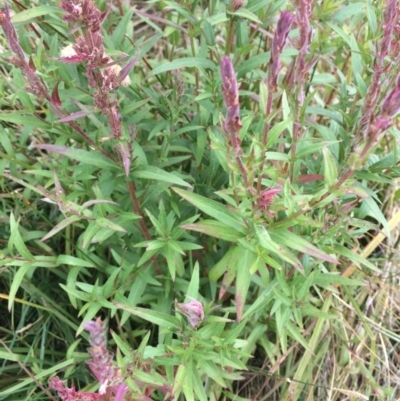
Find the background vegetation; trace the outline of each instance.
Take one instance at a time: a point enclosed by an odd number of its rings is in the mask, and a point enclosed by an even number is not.
[[[12,1],[0,14],[3,33],[0,89],[1,285],[0,400],[123,400],[378,400],[396,400],[399,396],[399,320],[398,185],[399,169],[397,114],[400,108],[399,52],[400,27],[397,1],[234,0],[150,1],[146,2],[70,0],[57,1]]]

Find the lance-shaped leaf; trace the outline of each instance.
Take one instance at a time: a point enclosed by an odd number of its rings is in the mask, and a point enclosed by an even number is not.
[[[277,243],[298,251],[315,257],[321,260],[336,264],[340,263],[334,258],[310,243],[303,238],[287,230],[276,229],[268,232],[272,240]]]
[[[42,149],[50,152],[54,152],[60,154],[87,164],[96,166],[100,168],[117,168],[117,165],[115,164],[109,159],[96,151],[88,151],[62,146],[46,144],[42,144],[38,145],[35,145],[35,148]]]
[[[233,229],[229,226],[225,224],[218,221],[212,220],[202,220],[201,222],[181,225],[180,227],[188,230],[192,230],[198,232],[217,238],[227,241],[232,242],[237,242],[238,239],[244,236],[239,232]]]
[[[142,308],[120,303],[114,302],[113,301],[113,305],[118,308],[126,311],[136,316],[148,321],[161,327],[172,328],[178,329],[179,325],[179,320],[175,317],[164,313],[149,309]]]
[[[172,189],[179,195],[186,200],[192,204],[197,207],[205,213],[213,217],[217,220],[233,228],[237,231],[241,233],[246,233],[247,229],[242,218],[229,209],[225,206],[215,201],[182,189],[180,189],[173,187]]]
[[[255,254],[248,250],[240,247],[237,270],[236,277],[236,283],[235,302],[236,306],[237,320],[240,322],[242,319],[245,303],[251,279],[250,269],[255,261],[257,257]]]
[[[43,237],[40,241],[42,242],[48,239],[69,225],[80,220],[81,218],[82,217],[75,215],[73,215],[63,220],[59,223]]]
[[[171,184],[179,185],[191,188],[191,185],[186,182],[175,174],[165,171],[157,167],[148,165],[146,166],[142,166],[138,168],[133,172],[132,171],[131,176],[139,178],[149,179],[153,180],[162,181]]]

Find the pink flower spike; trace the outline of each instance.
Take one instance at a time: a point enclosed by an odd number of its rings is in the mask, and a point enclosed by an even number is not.
[[[187,303],[175,303],[176,307],[180,313],[184,314],[188,319],[189,323],[192,327],[197,327],[204,319],[204,312],[202,304],[198,301],[194,299],[191,302]]]
[[[273,199],[275,195],[279,193],[281,190],[281,188],[276,188],[272,189],[268,189],[263,191],[260,196],[259,201],[259,205],[260,209],[264,210],[273,203]]]
[[[227,108],[227,112],[225,124],[225,128],[228,134],[233,135],[239,132],[242,126],[239,115],[240,111],[239,98],[238,85],[232,61],[228,56],[222,57],[220,67],[221,67],[222,87],[222,91],[225,102]]]

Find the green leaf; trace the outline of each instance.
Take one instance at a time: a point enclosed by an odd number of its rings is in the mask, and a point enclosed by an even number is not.
[[[336,319],[337,317],[328,313],[322,311],[315,307],[311,305],[307,305],[300,308],[301,314],[304,315],[312,316],[325,319]]]
[[[146,277],[149,273],[150,266],[145,269],[145,270],[140,272],[133,282],[132,286],[130,287],[130,291],[127,300],[131,306],[135,306],[139,303],[142,296],[147,286]],[[125,323],[129,317],[129,313],[127,311],[123,311],[121,319],[121,325],[125,324]]]
[[[42,242],[48,239],[69,225],[80,220],[81,218],[82,217],[75,215],[73,215],[63,220],[59,223],[43,237],[40,241]]]
[[[122,353],[124,356],[129,357],[132,355],[132,351],[128,344],[119,336],[113,331],[111,331],[111,334],[118,348]],[[149,331],[145,337],[146,338],[148,338],[148,336],[150,333]]]
[[[26,391],[30,391],[27,389],[33,384],[36,386],[38,382],[43,381],[49,377],[63,370],[68,367],[76,364],[76,358],[71,358],[60,363],[52,365],[50,368],[44,370],[36,369],[41,371],[34,375],[30,375],[30,377],[21,381],[16,384],[1,391],[0,394],[1,397],[12,395],[12,399],[15,399],[15,395],[23,389],[27,387]]]
[[[79,258],[68,255],[59,255],[57,258],[57,265],[63,264],[75,266],[88,267],[94,267],[94,264],[90,262],[83,260]]]
[[[136,351],[143,359],[144,356],[144,352],[145,354],[146,349],[151,333],[149,330],[144,336],[142,339],[140,344]]]
[[[200,375],[199,369],[192,369],[193,389],[197,397],[200,401],[206,401],[208,400],[206,392],[205,387],[202,382]]]
[[[206,373],[207,377],[211,377],[217,383],[221,386],[225,388],[227,388],[228,387],[226,383],[223,378],[223,373],[212,360],[200,360],[199,363],[200,369]]]
[[[269,62],[270,58],[270,53],[269,51],[264,53],[258,54],[245,60],[238,64],[238,66],[236,70],[237,72],[237,77],[238,79],[245,75],[247,73],[256,69],[260,66]]]
[[[376,33],[378,25],[376,19],[375,9],[372,3],[372,0],[367,0],[366,4],[367,8],[367,14],[369,26],[371,30],[372,35],[376,36]]]
[[[27,262],[22,265],[22,266],[18,268],[17,272],[14,276],[11,285],[9,295],[8,305],[8,309],[10,312],[13,306],[16,294],[25,275],[35,262]]]
[[[173,399],[178,401],[179,395],[182,389],[183,383],[185,381],[187,372],[186,367],[186,365],[182,364],[178,367],[176,374],[172,390]]]
[[[268,232],[274,242],[284,245],[288,247],[315,257],[321,260],[336,264],[340,264],[337,260],[323,251],[319,249],[307,241],[303,238],[293,233],[288,230],[274,229]]]
[[[114,46],[119,46],[123,43],[124,37],[128,29],[128,25],[131,21],[132,16],[134,11],[134,8],[130,9],[128,9],[124,14],[124,15],[115,28],[112,34],[112,40],[114,44]]]
[[[49,123],[36,117],[29,114],[25,114],[21,111],[15,111],[8,113],[5,112],[0,113],[0,120],[3,121],[8,121],[6,122],[22,125],[25,127],[29,127],[49,129],[51,127]]]
[[[290,336],[299,343],[307,350],[310,351],[309,345],[308,344],[305,340],[303,335],[302,335],[297,327],[290,321],[288,321],[286,327],[287,330]]]
[[[154,372],[148,373],[138,369],[134,369],[133,377],[141,382],[150,384],[154,386],[159,387],[164,386],[168,384],[160,375]]]
[[[115,234],[115,231],[104,228],[100,228],[93,236],[90,241],[90,243],[94,244],[95,243],[101,243],[108,239],[110,237]]]
[[[10,218],[10,232],[11,234],[8,243],[8,248],[10,253],[12,253],[12,248],[15,247],[21,256],[25,259],[31,261],[35,259],[31,253],[26,246],[18,230],[19,222],[16,222],[15,218],[13,213],[11,211]]]
[[[165,4],[169,6],[171,10],[175,11],[182,16],[187,19],[187,20],[190,24],[195,26],[197,23],[197,19],[194,13],[191,13],[188,8],[184,7],[181,6],[178,2],[170,1],[164,1]]]
[[[275,279],[269,283],[267,287],[256,299],[248,308],[244,314],[242,319],[245,319],[250,316],[258,312],[260,312],[264,310],[267,304],[269,304],[273,298],[275,293],[274,288],[278,285],[278,281]]]
[[[237,266],[239,250],[243,248],[236,246],[232,248],[227,252],[226,252],[222,259],[210,270],[209,275],[210,280],[217,281],[229,268],[233,266]]]
[[[200,281],[199,278],[199,265],[198,261],[196,261],[192,274],[191,280],[189,284],[188,288],[186,292],[186,297],[189,297],[190,302],[190,297],[196,299],[198,298],[199,292],[198,294]],[[189,300],[184,301],[187,302]]]
[[[10,19],[13,24],[16,23],[24,22],[37,17],[40,16],[57,13],[61,13],[64,11],[59,7],[50,6],[46,5],[42,5],[44,6],[40,6],[32,8],[27,9],[16,14]]]
[[[274,145],[276,141],[282,133],[289,125],[292,122],[288,121],[281,121],[273,126],[268,132],[267,141],[267,149],[268,149]]]
[[[263,80],[260,81],[259,98],[259,108],[261,113],[263,113],[264,117],[268,117],[266,114],[267,109],[266,108],[267,103],[268,99],[268,87],[265,81]]]
[[[155,180],[165,182],[172,184],[179,185],[187,187],[192,188],[192,186],[174,174],[163,170],[157,167],[148,165],[147,166],[143,166],[136,169],[130,175],[134,177]]]
[[[182,389],[185,396],[185,400],[190,401],[195,401],[193,389],[193,364],[191,360],[190,360],[186,362],[186,374],[185,379],[182,384]]]
[[[100,217],[96,219],[96,224],[101,227],[109,230],[126,233],[127,231],[123,228],[117,224],[105,218],[101,217]]]
[[[325,288],[329,285],[334,284],[341,285],[360,286],[364,286],[366,285],[363,281],[349,278],[341,276],[340,274],[326,273],[320,273],[315,279],[313,283],[315,285],[317,285]]]
[[[189,224],[185,224],[180,226],[181,228],[198,232],[217,238],[230,242],[237,242],[238,239],[243,237],[244,235],[221,222],[213,220],[202,220],[201,222]]]
[[[179,276],[183,276],[184,272],[184,265],[183,260],[181,254],[177,251],[168,243],[167,242],[167,246],[164,250],[163,248],[162,254],[165,256],[170,274],[173,281],[175,280],[176,272]]]
[[[296,151],[296,160],[300,160],[304,159],[307,155],[316,153],[320,151],[320,149],[322,149],[327,146],[327,141],[321,141],[319,140],[317,141],[305,139],[303,140],[298,142],[298,145]]]
[[[258,256],[250,251],[239,246],[237,263],[236,282],[236,288],[235,299],[237,318],[238,322],[241,322],[242,318],[247,295],[251,280],[250,269]]]
[[[324,171],[324,178],[325,182],[328,187],[332,187],[337,181],[338,172],[337,171],[336,163],[331,153],[327,147],[325,147],[321,150],[323,151]]]
[[[193,193],[180,189],[172,187],[175,192],[183,198],[207,214],[221,222],[233,228],[241,233],[246,233],[247,229],[242,218],[233,212],[223,205],[215,201]]]
[[[290,308],[284,305],[278,303],[276,304],[280,306],[276,308],[275,318],[276,316],[276,322],[279,340],[281,344],[282,352],[285,353],[287,352],[287,325],[292,314],[292,312]]]
[[[120,168],[104,155],[95,150],[89,151],[62,146],[54,145],[35,145],[35,147],[39,149],[43,149],[50,152],[54,152],[66,156],[71,159],[79,161],[83,163],[95,166],[99,168],[110,169]]]
[[[179,328],[179,321],[176,317],[160,312],[154,310],[137,307],[116,302],[113,302],[113,305],[118,308],[128,312],[138,317],[148,321],[161,327],[177,329]]]
[[[159,66],[155,68],[150,72],[149,76],[155,75],[169,71],[182,68],[189,67],[204,68],[208,68],[214,70],[218,69],[217,68],[216,64],[209,60],[209,59],[197,57],[189,57],[185,58],[176,59],[171,62],[166,62]]]
[[[355,252],[350,251],[349,249],[341,245],[337,244],[332,246],[334,247],[333,248],[337,253],[346,257],[358,267],[361,265],[363,265],[368,268],[372,270],[380,273],[381,271],[380,269],[363,257]]]
[[[235,328],[228,332],[230,333],[225,337],[224,342],[226,344],[234,344],[237,340],[240,334],[246,325],[248,321],[244,320],[239,324],[235,327]]]
[[[241,17],[247,19],[256,23],[262,25],[262,22],[257,16],[247,9],[243,7],[242,7],[233,13],[231,13],[232,15]]]
[[[374,199],[371,197],[363,200],[363,204],[369,209],[369,215],[374,218],[380,223],[381,223],[384,228],[389,239],[390,241],[391,237],[391,231],[388,224],[386,219],[381,210],[378,206]]]
[[[28,127],[32,127],[46,129],[50,129],[50,125],[49,123],[38,118],[33,115],[29,115],[21,111],[22,112],[0,112],[0,120],[24,126]]]
[[[260,246],[277,257],[287,262],[292,265],[297,269],[303,273],[303,267],[297,257],[287,249],[280,244],[276,243],[269,234],[269,233],[264,226],[256,226],[255,229],[256,234],[259,241]]]

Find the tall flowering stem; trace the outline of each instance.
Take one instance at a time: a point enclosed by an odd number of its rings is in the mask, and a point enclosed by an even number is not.
[[[108,385],[119,379],[117,372],[113,365],[113,357],[107,349],[107,341],[106,337],[107,327],[104,320],[103,322],[99,317],[96,321],[89,321],[84,324],[84,329],[90,333],[89,341],[91,346],[88,351],[92,358],[87,362],[91,370],[100,383],[100,393],[105,393]]]
[[[79,27],[82,33],[76,38],[75,42],[72,46],[74,52],[69,57],[65,57],[60,60],[67,62],[85,62],[86,73],[88,80],[89,86],[95,89],[94,98],[94,103],[108,119],[110,126],[112,135],[114,139],[120,140],[122,136],[122,132],[121,117],[118,108],[117,101],[110,96],[110,92],[116,89],[120,84],[119,74],[121,67],[117,66],[110,57],[106,55],[102,36],[100,30],[103,21],[107,13],[101,13],[92,0],[61,0],[60,6],[66,13],[63,17],[64,20]]]
[[[373,147],[379,135],[390,127],[392,119],[400,112],[400,75],[398,75],[396,85],[387,95],[382,103],[380,112],[376,118],[374,114],[380,95],[380,89],[381,85],[380,80],[383,73],[387,71],[388,67],[384,67],[384,58],[388,55],[393,44],[392,37],[394,29],[399,22],[399,12],[397,0],[388,0],[385,7],[383,25],[383,37],[377,48],[377,55],[374,66],[374,72],[371,84],[368,89],[362,112],[362,116],[359,128],[359,135],[363,133],[366,142],[363,148],[354,155],[358,160],[363,160],[368,154]],[[343,174],[332,188],[319,198],[312,202],[306,211],[302,210],[279,222],[282,224],[295,218],[307,211],[311,211],[316,206],[327,198],[333,191],[337,190],[351,177],[355,170],[355,166],[351,165]]]
[[[295,0],[296,8],[296,21],[299,28],[300,35],[298,44],[299,46],[299,52],[296,61],[294,74],[296,84],[297,82],[299,90],[298,99],[301,104],[304,102],[304,88],[306,77],[311,65],[306,63],[306,58],[311,40],[312,36],[312,32],[310,24],[310,18],[312,11],[312,0]]]
[[[228,136],[230,144],[233,149],[238,167],[246,187],[246,188],[251,196],[252,194],[247,174],[241,158],[242,151],[240,138],[239,138],[238,134],[242,126],[240,119],[240,109],[238,87],[235,71],[230,57],[224,56],[221,61],[222,92],[227,110],[226,118],[224,122],[224,129]]]
[[[71,46],[73,51],[68,57],[63,57],[59,60],[66,62],[85,62],[86,73],[90,87],[94,88],[94,104],[107,117],[110,127],[112,138],[118,141],[115,150],[119,155],[124,167],[125,175],[129,175],[131,160],[131,150],[132,142],[122,139],[122,117],[119,111],[117,100],[111,96],[111,92],[121,85],[126,87],[130,83],[128,73],[135,63],[136,57],[122,68],[106,55],[100,28],[108,12],[100,12],[92,0],[61,0],[60,7],[67,13],[63,16],[64,20],[75,25],[82,32]],[[136,195],[137,190],[134,182],[126,182],[135,213],[143,217],[139,202]],[[146,240],[151,239],[144,217],[139,222],[142,233]]]
[[[278,75],[281,69],[280,55],[281,55],[287,40],[288,35],[290,31],[294,18],[293,14],[286,10],[281,13],[278,21],[272,42],[270,53],[271,54],[269,66],[267,79],[269,92],[276,91],[277,87]]]
[[[0,24],[3,30],[6,39],[11,49],[15,56],[9,60],[9,61],[22,71],[26,79],[28,91],[41,98],[45,99],[49,102],[57,117],[61,120],[67,116],[65,112],[62,111],[60,102],[57,91],[50,95],[48,89],[45,85],[44,82],[37,77],[35,66],[32,60],[27,61],[23,50],[19,43],[17,32],[11,22],[10,11],[7,2],[4,3],[4,12],[1,12],[0,19]],[[98,148],[97,144],[83,131],[75,121],[65,121],[65,123],[75,130],[89,145]],[[102,149],[100,148],[101,153],[108,158],[113,160],[112,156]]]
[[[291,148],[292,159],[294,160],[296,152],[297,144],[300,138],[301,123],[300,118],[301,111],[305,98],[305,89],[308,73],[315,63],[317,59],[311,59],[307,64],[306,59],[310,43],[312,38],[312,30],[310,24],[310,19],[312,12],[312,0],[295,0],[296,10],[296,22],[299,28],[298,53],[294,66],[293,78],[297,89],[296,118],[293,128],[293,142]],[[294,165],[292,162],[290,165],[290,178],[292,182],[294,178],[293,169]]]
[[[265,116],[269,116],[272,110],[273,96],[277,89],[279,73],[282,67],[280,57],[285,46],[294,18],[293,14],[286,10],[280,15],[273,38],[270,54],[271,54],[266,82],[268,91],[265,114]],[[257,188],[257,194],[260,198],[261,194],[262,173],[264,169],[267,147],[268,134],[270,127],[269,121],[266,121],[264,125],[263,138],[262,142],[263,144],[262,161],[259,169],[260,173],[258,177]]]
[[[400,74],[397,78],[396,86],[388,94],[383,101],[380,112],[375,119],[374,112],[379,100],[381,83],[380,81],[382,74],[387,71],[384,65],[384,59],[390,52],[392,44],[393,46],[392,35],[394,30],[399,23],[399,10],[397,0],[387,0],[385,8],[383,22],[383,35],[382,39],[377,47],[377,55],[374,66],[374,72],[371,84],[368,89],[362,112],[362,117],[358,128],[359,132],[358,138],[362,134],[366,140],[364,147],[354,156],[361,161],[366,157],[373,146],[380,133],[389,128],[392,120],[395,115],[400,112]],[[337,190],[351,177],[355,170],[355,166],[351,165],[328,191],[310,204],[308,209],[299,211],[279,222],[284,224],[309,211],[322,202],[334,191]]]
[[[372,126],[374,118],[374,112],[377,106],[380,97],[381,89],[381,75],[387,70],[384,65],[384,60],[388,55],[393,44],[392,37],[394,29],[398,20],[398,4],[397,0],[387,0],[383,16],[383,36],[376,48],[376,55],[373,67],[374,72],[373,74],[371,83],[366,94],[361,112],[362,116],[359,125],[359,132],[357,136],[358,141],[363,138],[365,140],[374,141],[376,138],[368,138],[372,132],[369,131],[376,131]],[[375,136],[373,132],[371,136]]]
[[[57,377],[52,378],[49,383],[49,387],[53,390],[56,391],[63,401],[106,401],[110,400],[119,401],[123,401],[129,387],[124,383],[119,370],[114,367],[113,362],[113,357],[107,349],[107,341],[106,336],[107,328],[105,322],[99,318],[94,321],[89,321],[84,324],[84,329],[90,333],[89,341],[91,346],[88,351],[91,357],[88,364],[93,374],[99,382],[100,386],[98,393],[90,392],[81,392],[71,388],[66,387],[64,382]]]

